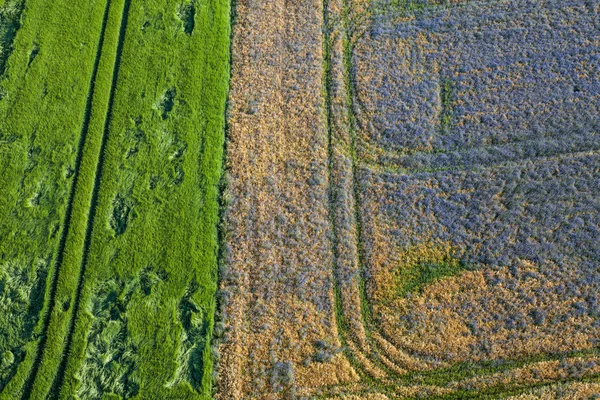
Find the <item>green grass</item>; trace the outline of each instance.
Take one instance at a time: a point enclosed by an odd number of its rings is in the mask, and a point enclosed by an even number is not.
[[[397,295],[404,298],[408,293],[421,292],[425,286],[446,277],[455,276],[467,267],[457,259],[448,258],[440,261],[421,261],[411,265],[399,269],[396,276],[397,282]]]
[[[15,41],[16,55],[9,60],[10,79],[4,85],[8,94],[0,104],[1,112],[20,114],[0,125],[2,161],[8,173],[0,179],[12,190],[0,206],[13,212],[2,215],[2,232],[11,239],[2,242],[2,262],[16,263],[31,243],[37,246],[40,260],[51,259],[49,279],[39,278],[46,283],[44,312],[36,331],[42,340],[17,343],[27,355],[0,398],[19,398],[25,385],[25,398],[67,398],[75,394],[88,398],[138,395],[142,398],[210,398],[212,379],[211,336],[215,307],[218,204],[218,193],[224,137],[224,113],[229,73],[229,3],[222,0],[190,3],[182,9],[180,2],[159,0],[149,2],[118,0],[111,1],[97,66],[93,68],[106,3],[96,2],[92,10],[68,4],[30,0],[27,22]],[[58,69],[56,87],[50,87],[45,73],[63,61],[59,52],[64,41],[86,53],[73,58],[83,65],[65,64],[65,71]],[[47,206],[29,230],[19,225],[30,223],[31,213],[23,213],[24,202]],[[33,141],[44,149],[36,160],[49,168],[33,168],[26,155]],[[20,176],[27,169],[49,176],[41,182],[34,175],[26,196]],[[2,365],[14,362],[2,344]],[[41,141],[39,132],[54,126]],[[34,252],[23,263],[35,263]],[[51,47],[44,35],[56,38]],[[69,195],[70,179],[74,180],[74,191]],[[25,90],[31,80],[39,86]],[[62,31],[70,22],[73,32]],[[37,54],[29,67],[30,54]],[[79,132],[84,139],[78,148]],[[56,147],[64,148],[62,158]],[[86,95],[90,103],[86,113]]]
[[[123,352],[133,349],[131,355],[110,359],[109,368],[122,370],[114,378],[124,384],[114,394],[121,395],[130,389],[141,398],[210,398],[212,375],[210,344],[215,304],[218,206],[217,200],[222,158],[225,97],[227,92],[229,37],[229,4],[223,1],[196,3],[194,29],[189,35],[186,31],[187,22],[177,18],[179,2],[171,1],[142,2],[133,0],[131,4],[124,44],[108,128],[102,171],[100,175],[90,243],[79,301],[81,305],[74,324],[72,342],[65,368],[61,399],[95,386],[109,393],[111,389],[102,385],[102,368],[93,367],[111,354],[111,349],[99,353],[91,350],[86,339],[95,322],[102,318],[90,313],[90,306],[98,300],[98,288],[122,281],[132,286],[130,298],[121,302],[116,319],[127,338],[118,351]]]
[[[21,357],[15,357],[14,370],[10,380],[3,380],[1,398],[13,399],[18,398],[36,357],[36,349],[47,315],[50,286],[54,272],[57,248],[62,235],[63,223],[73,178],[71,173],[84,114],[86,99],[102,17],[102,5],[59,0],[51,2],[28,0],[25,13],[27,22],[18,31],[14,38],[12,56],[7,59],[6,70],[0,82],[0,90],[3,94],[0,105],[0,184],[3,194],[0,198],[0,264],[6,282],[21,279],[19,295],[29,296],[24,300],[14,301],[16,296],[4,290],[3,296],[11,298],[3,304],[10,308],[5,315],[11,315],[11,323],[0,325],[1,347],[2,353],[10,352]],[[22,278],[14,271],[27,270],[27,279]]]
[[[104,32],[98,67],[90,94],[92,103],[89,120],[84,120],[83,134],[85,139],[80,150],[81,160],[75,166],[75,189],[72,199],[72,210],[68,219],[65,245],[59,257],[59,268],[56,290],[51,299],[51,315],[46,334],[47,340],[44,344],[43,353],[38,369],[34,372],[31,398],[45,398],[61,368],[62,356],[69,341],[71,314],[77,310],[77,295],[80,273],[83,266],[89,240],[88,226],[93,203],[98,162],[102,152],[105,122],[109,107],[113,73],[116,63],[116,49],[119,38],[120,26],[123,9],[123,0],[112,0],[108,10],[106,28]]]

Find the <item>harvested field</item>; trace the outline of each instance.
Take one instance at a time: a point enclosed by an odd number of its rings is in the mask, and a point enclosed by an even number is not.
[[[331,227],[328,211],[328,167],[322,68],[323,64],[322,40],[323,8],[320,2],[259,1],[237,5],[232,57],[232,85],[230,90],[228,149],[227,161],[229,210],[226,220],[226,269],[222,275],[222,291],[227,293],[228,302],[224,307],[224,318],[229,338],[221,347],[220,398],[276,396],[296,396],[298,389],[322,384],[323,378],[329,385],[355,380],[357,376],[341,353],[336,324],[332,275]]]

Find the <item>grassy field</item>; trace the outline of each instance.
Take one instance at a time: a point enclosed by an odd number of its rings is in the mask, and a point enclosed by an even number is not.
[[[69,2],[52,2],[30,1],[27,6],[28,23],[19,29],[10,48],[14,48],[1,80],[0,120],[2,179],[3,194],[0,201],[1,240],[3,296],[2,350],[5,360],[12,358],[13,362],[3,362],[2,378],[3,396],[16,399],[36,356],[36,347],[47,320],[50,288],[56,268],[56,261],[60,239],[64,231],[63,221],[67,212],[77,150],[83,122],[87,91],[92,73],[102,18],[103,7],[84,4],[69,8]],[[85,18],[64,18],[70,13],[88,16]],[[5,6],[14,5],[18,2],[7,2]]]
[[[96,17],[95,24],[80,24],[90,36],[87,68],[63,67],[81,72],[79,84],[62,81],[58,96],[80,89],[79,108],[48,114],[64,117],[55,123],[72,123],[73,134],[42,137],[35,129],[4,125],[1,131],[34,132],[37,146],[57,158],[52,141],[70,139],[70,162],[61,164],[56,171],[74,181],[69,196],[69,181],[53,180],[62,197],[54,200],[42,183],[31,178],[45,192],[33,198],[44,205],[46,196],[57,202],[51,222],[48,213],[40,218],[47,224],[53,223],[54,252],[46,241],[39,244],[45,255],[35,264],[46,270],[30,273],[32,295],[45,304],[43,312],[29,318],[39,318],[36,333],[29,332],[31,343],[25,343],[25,360],[2,393],[7,398],[65,398],[76,394],[82,398],[98,398],[111,393],[118,396],[210,398],[212,377],[211,335],[215,308],[218,196],[224,133],[224,111],[228,77],[229,3],[221,2],[200,3],[113,1],[94,6],[93,13],[55,4],[50,9],[56,14],[88,14]],[[31,0],[27,8],[27,23],[17,40],[16,49],[40,16],[49,27],[49,14]],[[29,91],[10,88],[11,78],[2,82],[8,94],[1,104],[10,110],[10,96],[30,95]],[[33,31],[42,61],[55,51]],[[8,248],[24,249],[22,242],[3,240],[3,259],[9,260]],[[8,177],[7,187],[20,185],[18,179]],[[21,101],[12,104],[35,106],[35,101]],[[17,228],[6,227],[6,238],[10,232],[21,233]],[[24,269],[14,261],[7,261],[17,271]],[[23,327],[33,331],[32,323],[26,320]],[[69,36],[50,31],[64,40]],[[23,216],[14,222],[32,220]],[[9,69],[10,78],[19,71]]]

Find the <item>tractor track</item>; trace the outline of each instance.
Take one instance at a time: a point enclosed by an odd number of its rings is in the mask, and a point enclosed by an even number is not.
[[[83,151],[89,129],[93,100],[96,87],[96,80],[103,49],[106,29],[108,21],[111,0],[107,0],[104,12],[98,44],[88,91],[85,108],[83,121],[78,144],[74,170],[73,183],[72,181],[69,197],[62,226],[62,230],[56,254],[56,259],[51,277],[49,295],[49,305],[44,314],[43,318],[42,329],[35,359],[30,373],[23,387],[23,394],[21,399],[25,400],[30,398],[34,382],[38,372],[46,345],[48,334],[48,329],[52,312],[56,304],[56,295],[58,284],[58,278],[61,266],[63,262],[63,258],[72,217],[73,204],[83,157]]]

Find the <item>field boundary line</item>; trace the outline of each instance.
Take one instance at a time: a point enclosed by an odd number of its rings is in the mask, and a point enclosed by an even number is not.
[[[322,30],[323,40],[323,72],[325,112],[325,120],[327,136],[328,158],[328,188],[329,218],[332,231],[331,239],[332,243],[332,272],[334,296],[334,302],[335,316],[339,339],[342,346],[346,347],[346,331],[347,329],[343,309],[341,291],[339,282],[338,249],[339,240],[335,220],[335,209],[337,193],[336,187],[334,181],[334,158],[332,124],[331,75],[331,57],[329,0],[323,0],[323,25]]]
[[[217,272],[214,315],[214,329],[209,342],[211,346],[219,349],[224,342],[225,325],[226,321],[225,316],[227,304],[227,299],[222,295],[229,268],[227,257],[227,243],[229,234],[228,215],[231,206],[230,193],[229,168],[227,164],[229,131],[230,127],[228,117],[231,108],[229,98],[233,70],[232,66],[233,40],[234,28],[237,16],[237,0],[229,0],[229,20],[228,77],[228,84],[224,116],[222,157],[219,184],[218,200],[217,241]],[[213,398],[218,398],[219,392],[221,360],[219,352],[219,357],[213,357],[213,376],[211,389]],[[219,330],[215,335],[215,327]]]

